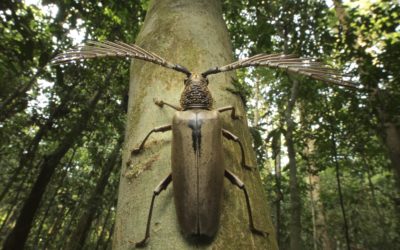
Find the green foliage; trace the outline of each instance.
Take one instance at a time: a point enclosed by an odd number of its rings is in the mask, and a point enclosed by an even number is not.
[[[398,119],[400,113],[398,79],[400,60],[398,38],[400,31],[399,4],[392,1],[354,1],[345,6],[349,27],[347,31],[341,26],[334,8],[326,6],[325,2],[313,1],[241,1],[230,6],[230,2],[226,2],[226,20],[232,14],[240,16],[237,22],[227,20],[235,47],[250,53],[284,51],[297,53],[303,56],[312,56],[321,58],[329,64],[343,68],[345,72],[353,74],[353,80],[358,81],[367,88],[379,87],[378,93],[353,92],[334,87],[329,87],[322,83],[302,78],[294,114],[295,124],[294,139],[297,155],[296,159],[301,182],[299,187],[303,202],[302,227],[302,234],[305,250],[314,248],[313,214],[311,214],[310,186],[308,180],[310,173],[321,175],[320,195],[329,236],[338,249],[346,248],[342,214],[339,203],[332,137],[336,146],[345,209],[347,213],[351,243],[351,248],[380,249],[394,249],[399,247],[399,212],[398,199],[400,191],[396,186],[396,177],[388,155],[388,150],[384,140],[385,134],[377,109],[385,110],[387,122],[394,122],[400,132]],[[273,74],[267,70],[254,70],[242,81],[251,84],[253,95],[247,98],[248,116],[253,127],[258,129],[268,146],[257,147],[258,162],[265,168],[263,175],[265,186],[269,194],[272,211],[276,210],[283,193],[283,199],[280,203],[280,247],[287,250],[290,236],[288,235],[290,216],[289,184],[285,141],[277,143],[285,132],[284,114],[290,94],[291,80],[284,74]],[[280,154],[283,163],[281,175],[277,175],[273,160]],[[322,249],[320,237],[315,247]],[[257,81],[259,90],[257,95],[254,86]],[[315,168],[310,172],[311,162]],[[242,9],[231,10],[232,6]],[[313,141],[313,149],[308,145]],[[273,24],[271,30],[267,24]],[[278,187],[277,178],[281,181]]]
[[[366,91],[353,92],[319,82],[265,69],[251,69],[238,72],[238,78],[227,91],[240,96],[247,109],[259,165],[275,221],[277,208],[280,203],[280,249],[288,249],[290,216],[289,177],[285,142],[282,136],[286,131],[284,119],[293,79],[300,80],[299,94],[293,114],[295,125],[294,140],[302,206],[302,236],[305,249],[314,249],[313,241],[317,241],[317,249],[322,249],[321,239],[314,239],[312,190],[308,179],[317,173],[320,177],[319,192],[322,207],[315,209],[324,213],[327,232],[337,250],[346,248],[342,213],[339,203],[337,176],[341,179],[345,211],[348,219],[351,247],[355,249],[400,249],[400,191],[392,163],[388,155],[390,150],[385,143],[385,126],[391,122],[400,132],[400,5],[395,1],[351,1],[344,5],[345,22],[339,20],[337,10],[323,1],[287,1],[236,0],[223,2],[224,18],[231,35],[235,56],[240,58],[258,53],[288,52],[319,58],[351,75]],[[66,66],[50,66],[49,62],[54,55],[72,46],[77,42],[74,34],[81,32],[84,40],[116,40],[134,42],[148,7],[148,1],[67,1],[45,0],[41,6],[29,5],[19,1],[0,2],[0,167],[2,171],[0,178],[0,243],[12,228],[23,204],[40,171],[39,166],[59,145],[76,123],[89,100],[97,90],[101,89],[105,92],[94,110],[88,126],[60,162],[43,198],[27,243],[27,248],[61,249],[68,243],[82,213],[108,159],[124,128],[128,89],[128,62],[107,61],[103,60],[79,62]],[[112,234],[120,167],[116,167],[109,178],[84,245],[85,249],[108,248]],[[279,155],[282,161],[280,172],[273,166]],[[107,83],[106,78],[117,67]],[[339,166],[339,174],[335,170],[336,162]]]
[[[124,128],[129,64],[120,65],[107,82],[106,78],[117,65],[116,61],[107,62],[103,61],[82,63],[66,66],[50,66],[49,61],[54,55],[76,43],[74,35],[79,31],[84,34],[84,39],[133,41],[145,14],[140,1],[130,1],[125,3],[104,1],[78,3],[74,1],[42,1],[43,6],[27,5],[21,2],[0,3],[0,31],[1,35],[0,72],[2,77],[0,83],[0,155],[0,166],[2,170],[0,190],[2,194],[0,206],[1,245],[14,225],[20,209],[38,175],[40,163],[59,146],[75,124],[85,107],[96,91],[103,90],[103,97],[97,105],[82,136],[74,139],[75,143],[58,165],[35,217],[35,222],[30,232],[26,248],[34,247],[57,249],[65,247],[77,225],[77,220],[88,205],[86,201],[99,180],[99,175]],[[92,249],[109,245],[115,216],[116,194],[119,178],[119,168],[115,167],[108,180],[108,184],[98,205],[97,213],[88,234],[86,244]]]

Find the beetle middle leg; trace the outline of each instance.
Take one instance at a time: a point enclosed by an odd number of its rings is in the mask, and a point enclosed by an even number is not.
[[[245,155],[243,146],[238,136],[235,135],[229,131],[225,129],[222,129],[222,133],[224,137],[230,140],[232,140],[238,143],[240,147],[241,151],[242,159],[242,164],[241,162],[242,167],[247,169],[250,170],[254,168],[247,165],[246,166],[245,159]]]
[[[234,185],[238,186],[241,190],[243,190],[245,196],[248,213],[250,230],[254,233],[260,235],[265,236],[263,237],[268,236],[268,233],[258,229],[254,226],[253,218],[251,208],[249,197],[246,189],[244,184],[238,177],[228,170],[225,170],[224,176]]]
[[[145,143],[149,137],[153,132],[164,132],[168,131],[172,129],[172,125],[165,125],[163,126],[157,127],[151,130],[146,136],[138,148],[133,149],[131,152],[131,154],[138,154],[141,150],[142,152]]]
[[[236,110],[234,106],[228,106],[220,108],[217,109],[220,113],[231,110],[231,117],[233,120],[240,119],[240,116],[236,115]]]
[[[139,242],[138,242],[134,245],[137,247],[143,247],[147,244],[146,243],[150,236],[150,227],[152,214],[154,203],[155,198],[164,190],[166,189],[171,182],[172,180],[172,174],[170,174],[162,181],[161,181],[159,185],[154,189],[150,207],[148,216],[146,230],[144,239]]]

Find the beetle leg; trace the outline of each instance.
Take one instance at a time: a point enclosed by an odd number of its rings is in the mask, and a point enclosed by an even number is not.
[[[182,111],[182,108],[178,107],[178,106],[167,103],[162,100],[157,99],[153,99],[154,103],[161,108],[163,108],[164,105],[166,105],[178,111]]]
[[[149,137],[153,132],[164,132],[168,131],[172,129],[172,125],[165,125],[163,126],[157,127],[151,130],[146,136],[138,148],[133,149],[131,152],[132,156],[134,154],[138,154],[143,148],[145,143]]]
[[[245,159],[245,155],[243,146],[239,138],[240,137],[238,137],[229,131],[225,129],[222,129],[223,136],[228,139],[231,140],[232,140],[238,143],[240,147],[241,151],[242,159],[242,164],[241,162],[242,167],[248,170],[254,169],[254,168],[247,165],[246,166]]]
[[[224,176],[234,185],[238,186],[241,190],[243,190],[245,197],[247,206],[250,228],[251,231],[256,234],[261,235],[265,237],[268,236],[268,233],[258,229],[254,226],[253,218],[251,208],[249,197],[246,189],[244,184],[238,177],[228,170],[225,170]]]
[[[240,119],[241,117],[237,115],[236,114],[236,110],[234,106],[225,106],[227,107],[218,108],[217,110],[222,113],[223,112],[231,110],[231,117],[233,120]]]
[[[154,203],[155,198],[164,190],[166,189],[171,182],[172,180],[172,174],[170,174],[162,181],[161,181],[159,185],[154,189],[150,207],[148,217],[145,235],[144,239],[141,241],[136,243],[135,246],[138,247],[143,247],[147,244],[146,243],[150,236],[150,226],[152,214]]]

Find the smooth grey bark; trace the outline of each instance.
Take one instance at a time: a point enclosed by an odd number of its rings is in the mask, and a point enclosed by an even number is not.
[[[134,60],[131,69],[128,114],[116,220],[113,242],[113,249],[117,250],[134,248],[134,243],[143,239],[151,197],[154,189],[171,171],[170,161],[171,133],[167,132],[152,135],[141,154],[131,157],[130,150],[137,147],[146,134],[153,128],[171,123],[174,111],[168,108],[160,108],[153,104],[153,98],[158,98],[177,105],[183,86],[184,75],[149,63]],[[232,50],[227,30],[222,17],[220,2],[213,0],[160,0],[151,2],[144,24],[137,40],[136,44],[157,54],[172,62],[182,64],[194,72],[201,72],[211,67],[232,62]],[[198,245],[184,238],[177,223],[173,199],[172,185],[156,198],[147,249],[277,249],[274,232],[260,178],[257,171],[250,172],[240,167],[240,149],[235,143],[224,140],[225,166],[243,180],[249,192],[256,226],[270,233],[268,238],[253,235],[249,229],[245,199],[242,192],[236,187],[225,181],[222,213],[219,230],[213,242],[205,245]],[[227,91],[226,87],[232,87],[231,80],[233,73],[216,75],[209,78],[214,101],[214,107],[233,105],[238,108],[239,116],[245,114],[239,97]],[[254,153],[251,149],[251,140],[245,118],[239,121],[232,121],[229,114],[222,114],[224,128],[231,130],[243,141],[248,164],[255,166],[256,162]]]

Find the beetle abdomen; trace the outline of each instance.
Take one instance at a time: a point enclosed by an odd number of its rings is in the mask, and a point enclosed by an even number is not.
[[[172,131],[173,131],[172,158],[172,173],[175,203],[178,220],[184,235],[202,235],[210,237],[214,236],[218,229],[221,206],[224,172],[222,145],[221,122],[217,111],[199,110],[178,111],[173,118]]]

